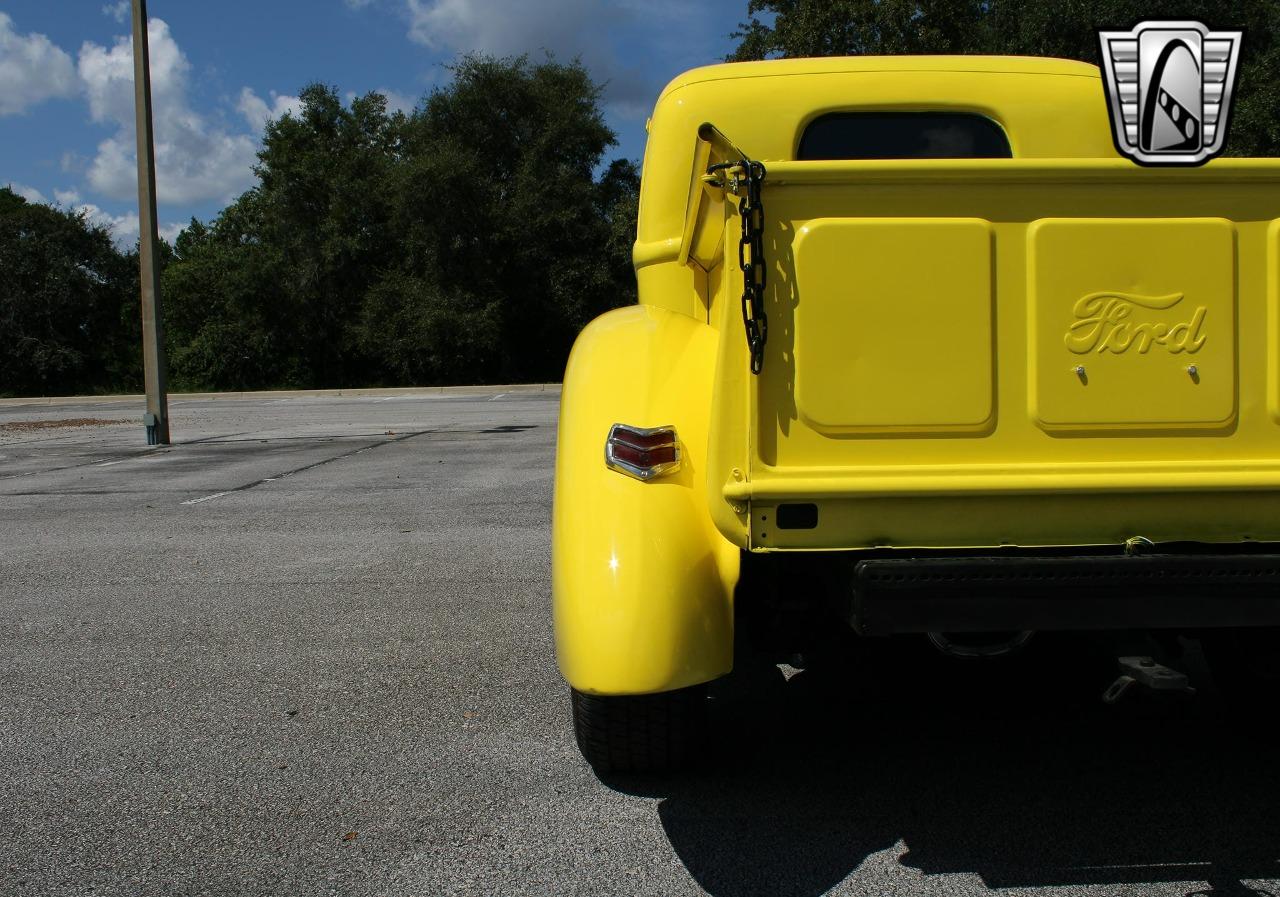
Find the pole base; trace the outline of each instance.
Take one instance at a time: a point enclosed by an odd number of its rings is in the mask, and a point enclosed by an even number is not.
[[[144,413],[143,422],[145,427],[147,446],[153,446],[161,444],[161,433],[160,422],[158,416],[150,412]]]

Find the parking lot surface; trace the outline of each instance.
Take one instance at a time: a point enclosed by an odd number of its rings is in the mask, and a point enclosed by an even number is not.
[[[859,672],[785,669],[717,692],[713,717],[718,733],[707,768],[681,777],[600,781],[573,745],[566,690],[555,669],[549,608],[549,533],[557,395],[555,391],[476,394],[175,399],[172,447],[145,448],[138,405],[104,401],[0,409],[0,895],[175,894],[694,894],[802,896],[824,894],[1280,894],[1280,771],[1272,706],[1241,726],[1229,722],[1201,669],[1196,698],[1159,700],[1142,694],[1107,708],[1097,698],[1113,673],[1103,657],[1048,639],[1014,664],[985,666],[931,659],[911,647],[881,645]]]

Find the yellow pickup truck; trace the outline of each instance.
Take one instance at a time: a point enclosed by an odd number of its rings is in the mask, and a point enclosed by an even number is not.
[[[560,420],[553,524],[553,600],[558,664],[571,687],[576,737],[597,771],[674,768],[695,756],[706,685],[734,668],[735,625],[761,619],[781,633],[777,615],[789,612],[819,630],[837,621],[865,638],[917,632],[947,653],[976,657],[1015,650],[1040,630],[1117,630],[1199,635],[1223,685],[1245,690],[1280,681],[1271,630],[1280,623],[1280,160],[1224,159],[1194,168],[1142,168],[1116,153],[1098,68],[1083,63],[1037,58],[906,57],[785,60],[713,66],[684,73],[663,91],[650,122],[634,256],[640,303],[602,315],[582,332],[567,363]]]

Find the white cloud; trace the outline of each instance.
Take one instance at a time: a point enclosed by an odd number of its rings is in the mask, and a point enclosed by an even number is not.
[[[103,14],[112,18],[118,23],[122,23],[129,19],[131,11],[131,5],[130,0],[118,0],[118,2],[108,3],[102,7]]]
[[[407,115],[413,111],[418,101],[407,94],[401,93],[389,88],[378,88],[369,92],[383,95],[386,102],[386,107],[389,112],[401,112]],[[344,96],[348,106],[361,95],[354,91],[346,91]]]
[[[256,132],[261,133],[268,121],[277,119],[288,113],[298,114],[301,110],[302,103],[299,97],[279,94],[274,91],[270,91],[271,103],[269,104],[248,87],[243,87],[237,105],[237,109]]]
[[[79,173],[84,171],[87,167],[89,159],[73,151],[65,151],[60,158],[60,167],[63,172],[70,173]]]
[[[67,207],[71,207],[75,206],[81,202],[81,197],[78,191],[73,189],[63,190],[54,189],[55,200],[61,205]]]
[[[417,102],[413,97],[387,88],[379,88],[374,91],[384,96],[386,100],[388,110],[394,112],[401,112],[407,115],[413,111]]]
[[[87,92],[91,114],[94,121],[132,125],[134,118],[133,67],[132,39],[121,35],[110,49],[91,42],[84,42],[79,54],[79,72]],[[153,110],[156,120],[187,115],[186,88],[190,64],[172,37],[164,20],[151,18],[148,31]]]
[[[27,185],[16,183],[10,183],[6,186],[15,193],[32,203],[47,203],[46,197],[37,189]]]
[[[364,9],[376,1],[374,0],[344,0],[346,6],[351,9],[356,10]]]
[[[75,70],[69,55],[51,42],[45,35],[34,33],[20,35],[14,30],[12,17],[0,11],[0,116],[18,114],[49,99],[74,96],[78,88]]]
[[[118,215],[112,215],[94,204],[87,203],[75,207],[74,211],[83,215],[90,223],[104,227],[109,230],[116,245],[123,250],[132,250],[138,242],[140,231],[139,216],[131,211]],[[189,225],[182,223],[169,223],[158,228],[159,236],[172,244],[179,233]]]
[[[230,133],[213,125],[191,108],[186,90],[190,65],[162,19],[151,18],[148,33],[150,52],[158,198],[160,202],[180,204],[212,199],[226,202],[252,184],[257,145],[251,135]],[[136,196],[136,145],[134,127],[132,40],[121,36],[110,49],[87,41],[79,53],[79,72],[88,97],[91,116],[97,122],[116,125],[116,133],[99,144],[97,154],[88,168],[88,182],[97,191],[110,198],[125,200]]]
[[[605,97],[627,115],[644,115],[661,85],[653,85],[636,67],[623,64],[602,35],[619,25],[639,30],[646,22],[644,12],[627,3],[602,3],[597,0],[545,0],[515,4],[505,0],[406,0],[410,26],[409,39],[433,49],[460,52],[478,51],[498,56],[534,54],[547,50],[564,62],[579,58],[598,81],[605,82]]]
[[[178,235],[188,227],[190,223],[169,223],[171,224],[159,226],[158,230],[159,236],[166,241],[171,244],[175,242]]]
[[[618,18],[620,12],[594,0],[549,0],[545,2],[512,4],[506,0],[407,0],[410,17],[410,39],[434,48],[472,49],[503,56],[543,48],[554,51],[569,50],[574,55],[587,49],[589,31],[598,39],[598,28]]]
[[[123,248],[131,247],[137,241],[140,228],[138,215],[134,212],[127,212],[121,215],[112,215],[94,204],[86,203],[76,207],[72,210],[82,215],[92,224],[104,227],[111,231],[114,241]]]

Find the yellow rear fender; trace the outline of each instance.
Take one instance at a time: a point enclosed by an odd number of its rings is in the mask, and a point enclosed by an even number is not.
[[[575,689],[594,694],[643,694],[677,689],[718,678],[732,669],[732,596],[739,572],[739,551],[717,531],[708,513],[705,480],[709,412],[718,339],[714,329],[687,316],[654,306],[633,306],[609,312],[594,321],[578,336],[564,377],[556,462],[552,562],[555,635],[560,671]],[[605,442],[615,422],[640,427],[675,426],[682,460],[677,472],[643,482],[605,467]]]

